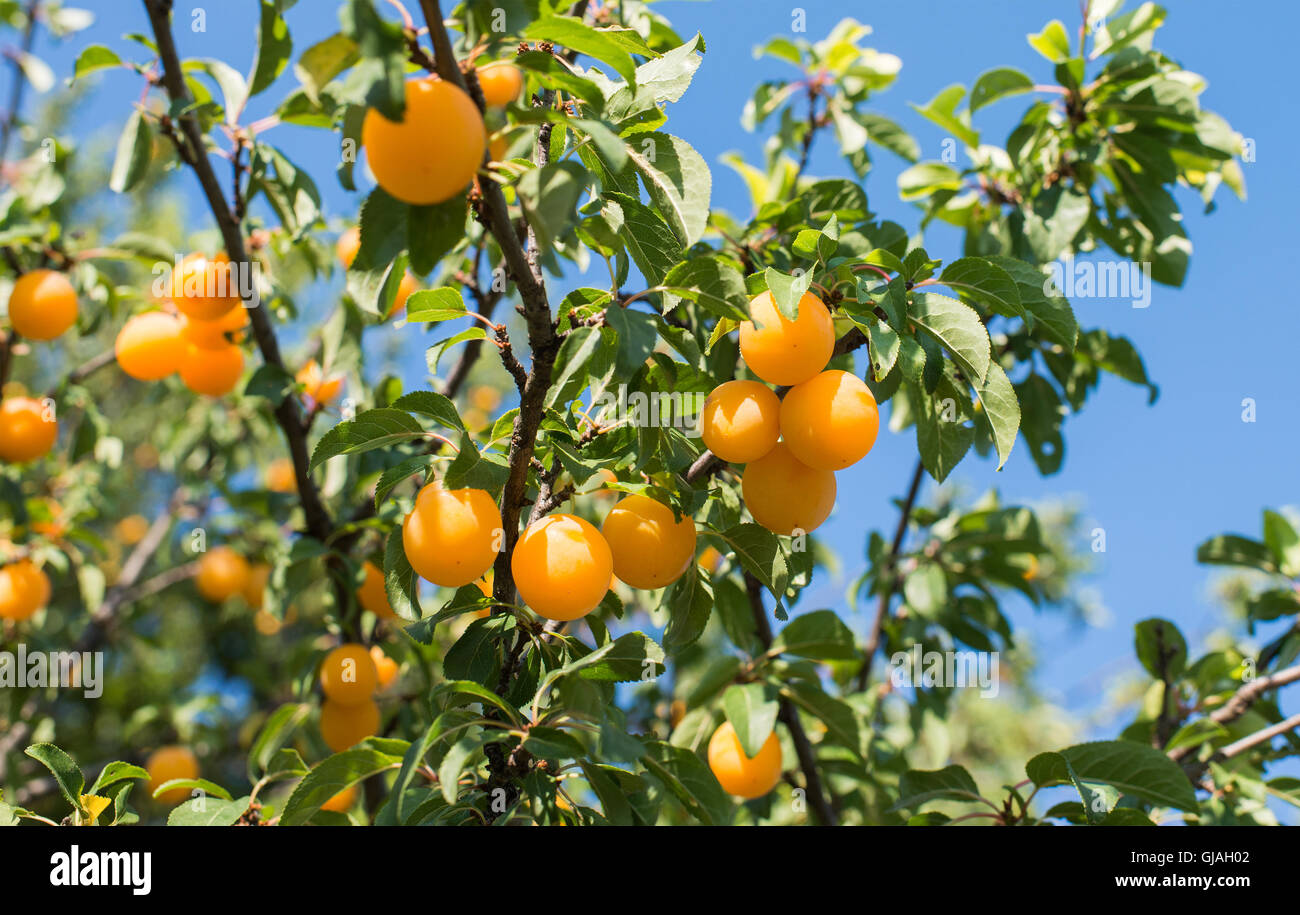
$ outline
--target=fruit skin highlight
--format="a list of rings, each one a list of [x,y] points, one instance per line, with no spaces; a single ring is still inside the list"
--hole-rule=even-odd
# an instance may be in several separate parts
[[[707,448],[725,462],[743,464],[761,458],[771,451],[780,437],[780,418],[781,402],[770,388],[758,382],[746,380],[734,380],[718,386],[708,395],[701,416],[702,437]]]
[[[825,521],[833,509],[836,495],[836,481],[833,472],[809,467],[794,457],[785,443],[780,441],[766,457],[747,465],[742,478],[742,494],[745,504],[757,523],[777,534],[789,535],[797,529],[807,533],[813,531]]]
[[[199,777],[199,767],[197,759],[192,751],[183,746],[166,746],[158,749],[148,757],[144,767],[150,776],[149,789],[150,794],[162,784],[175,779],[195,779]],[[156,800],[161,804],[174,805],[190,797],[190,788],[175,788],[162,793]]]
[[[795,321],[789,321],[778,310],[770,291],[766,291],[751,299],[750,312],[753,320],[742,323],[739,330],[741,356],[749,369],[769,384],[785,386],[802,383],[823,370],[833,354],[835,339],[834,327],[830,314],[821,300],[811,293],[804,293],[798,304],[798,314]]]
[[[689,568],[694,555],[697,537],[694,521],[688,516],[683,516],[679,521],[668,506],[642,495],[630,495],[618,503],[607,515],[601,530],[612,554],[614,575],[633,588],[651,590],[663,587],[675,581]]]
[[[333,752],[342,752],[367,737],[374,736],[378,733],[380,722],[379,708],[373,700],[368,699],[355,705],[344,705],[328,699],[322,704],[319,724],[320,732],[325,743]]]
[[[512,557],[511,566],[516,586],[524,603],[541,616],[551,620],[568,621],[580,618],[597,607],[608,591],[613,568],[613,558],[609,545],[599,530],[585,520],[573,515],[560,513],[543,517],[529,526],[516,544]]]
[[[757,756],[751,759],[745,755],[741,742],[730,721],[725,721],[714,733],[709,742],[707,753],[710,768],[724,790],[733,795],[747,799],[756,799],[769,793],[779,781],[782,773],[782,757],[780,743],[774,730],[766,739]]]
[[[373,659],[365,646],[355,643],[345,643],[331,650],[323,660],[319,675],[321,687],[328,700],[342,705],[353,706],[369,701],[377,689],[378,675]]]
[[[47,341],[55,339],[75,324],[78,314],[78,304],[75,288],[63,273],[46,269],[38,269],[23,274],[14,283],[8,305],[9,318],[15,330],[24,337],[34,340]]]
[[[52,449],[58,437],[58,424],[43,402],[27,397],[10,397],[0,402],[0,460],[15,463],[26,463],[42,457]]]
[[[781,404],[780,421],[782,439],[797,459],[813,468],[834,471],[849,467],[865,456],[874,445],[879,430],[879,414],[875,399],[867,385],[850,372],[832,370],[821,373],[789,390]]]
[[[196,587],[204,598],[215,603],[220,603],[240,592],[247,586],[251,571],[248,562],[228,546],[217,546],[205,552],[199,562],[195,580]]]
[[[403,545],[406,556],[415,572],[427,580],[444,587],[460,587],[480,578],[494,563],[500,541],[501,518],[497,505],[486,491],[477,489],[446,489],[436,482],[427,485],[420,490],[413,509],[403,521]]]
[[[367,110],[362,127],[362,143],[366,150],[370,169],[379,184],[387,193],[406,203],[420,205],[443,202],[460,194],[471,181],[483,160],[488,135],[477,107],[465,91],[436,77],[408,80],[405,87],[406,106],[402,122],[391,121],[374,109]]]
[[[189,318],[202,321],[214,321],[226,315],[230,310],[243,304],[239,291],[237,272],[223,251],[210,259],[200,252],[187,255],[172,272],[170,287],[171,298],[179,311]]]
[[[0,567],[0,619],[19,621],[27,620],[48,603],[52,589],[48,576],[29,559],[22,559]]]
[[[159,380],[179,370],[187,348],[186,342],[181,338],[182,322],[174,316],[158,310],[133,316],[127,320],[116,337],[115,352],[118,364],[127,375],[138,380],[149,381]]]

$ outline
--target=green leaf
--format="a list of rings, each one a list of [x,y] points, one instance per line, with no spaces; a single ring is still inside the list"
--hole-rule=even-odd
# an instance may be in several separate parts
[[[195,789],[199,790],[204,798],[216,798],[226,801],[232,800],[232,796],[229,791],[222,786],[209,780],[201,778],[178,778],[166,781],[154,788],[151,796],[158,798],[167,793],[176,790],[181,790],[192,793]]]
[[[329,757],[314,767],[286,800],[280,819],[281,825],[300,825],[309,821],[330,798],[346,788],[375,774],[398,767],[403,759],[368,745],[367,741],[358,746]]]
[[[1194,789],[1181,767],[1160,750],[1139,743],[1126,741],[1082,743],[1060,751],[1038,754],[1026,764],[1026,775],[1039,787],[1072,782],[1071,768],[1079,780],[1100,782],[1146,802],[1196,813],[1199,809]]]
[[[609,64],[629,85],[636,83],[636,64],[631,54],[649,57],[657,56],[645,43],[637,31],[627,28],[594,28],[574,19],[552,15],[543,17],[530,24],[524,31],[524,36],[529,39],[550,41]]]
[[[550,248],[577,220],[576,207],[584,190],[588,172],[578,163],[568,159],[526,171],[518,181],[517,188],[530,225],[536,234],[539,244],[543,249]]]
[[[908,770],[900,777],[898,789],[899,799],[890,812],[910,808],[917,808],[932,800],[980,801],[981,797],[978,787],[969,772],[960,765],[952,765],[939,770]]]
[[[708,218],[712,184],[710,171],[703,157],[683,139],[663,133],[651,132],[634,134],[627,138],[627,154],[639,172],[651,199],[684,246],[688,247],[696,243],[704,233]]]
[[[308,97],[319,105],[321,89],[329,82],[357,62],[359,58],[358,47],[355,41],[340,33],[336,33],[308,48],[294,65],[293,70]]]
[[[496,736],[481,729],[477,729],[460,738],[449,748],[438,769],[439,781],[444,800],[450,804],[455,803],[458,793],[460,777],[470,759],[482,749],[483,745]]]
[[[148,122],[139,110],[134,110],[129,117],[118,142],[115,157],[109,179],[109,188],[118,193],[125,193],[135,187],[146,174],[151,157],[152,145],[152,133]]]
[[[715,316],[743,320],[748,319],[748,300],[743,275],[732,263],[720,257],[700,256],[677,264],[664,275],[663,285],[671,287],[674,296],[691,300]],[[675,298],[671,304],[665,304],[665,313],[676,305]]]
[[[1287,519],[1275,511],[1264,510],[1264,539],[1265,543],[1277,561],[1278,566],[1283,574],[1290,578],[1300,577],[1300,537]]]
[[[62,794],[75,810],[85,812],[80,799],[85,789],[84,776],[73,758],[63,750],[51,743],[38,743],[25,748],[24,754],[39,762],[51,772]]]
[[[82,49],[75,62],[72,80],[75,80],[94,72],[105,69],[121,66],[122,62],[120,57],[110,48],[100,45],[92,45]]]
[[[1139,622],[1135,627],[1135,649],[1139,661],[1151,676],[1158,679],[1176,680],[1184,671],[1187,658],[1187,643],[1175,623],[1165,619],[1153,618]]]
[[[1205,564],[1217,564],[1249,567],[1272,573],[1279,572],[1272,551],[1264,544],[1254,540],[1236,535],[1227,534],[1217,536],[1205,541],[1198,546],[1196,556],[1198,562]]]
[[[745,756],[751,759],[756,758],[775,727],[780,704],[769,697],[767,687],[761,683],[732,684],[723,695],[723,708],[739,739]]]
[[[776,534],[755,523],[742,523],[722,532],[715,532],[726,544],[744,568],[756,577],[769,589],[777,603],[775,613],[778,619],[786,619],[782,603],[789,580],[788,564]]]
[[[708,767],[697,754],[688,749],[676,747],[660,741],[649,741],[647,745],[647,753],[641,760],[647,771],[683,804],[689,813],[705,825],[727,825],[731,821],[734,809],[731,799],[724,791]]]
[[[967,305],[953,298],[933,293],[915,293],[908,316],[918,327],[947,350],[972,383],[979,383],[985,379],[991,360],[991,347],[987,330],[976,312]]]
[[[763,271],[768,289],[780,314],[788,320],[793,322],[797,318],[800,299],[810,288],[813,278],[812,272],[801,272],[795,275],[786,274],[770,267]]]
[[[458,195],[441,203],[430,205],[413,205],[408,209],[407,240],[411,268],[420,275],[431,273],[440,261],[460,244],[466,235],[467,204],[464,195]]]
[[[586,755],[587,749],[575,736],[558,728],[543,726],[531,726],[522,746],[537,758],[557,760],[577,759]]]
[[[939,282],[969,296],[977,302],[1006,317],[1021,317],[1032,329],[1032,317],[1028,317],[1022,304],[1018,284],[1007,271],[986,259],[979,257],[965,257],[954,261],[945,268],[939,277]]]
[[[680,578],[667,593],[665,604],[669,607],[670,619],[664,634],[664,646],[667,651],[675,653],[696,642],[705,631],[713,609],[713,592],[711,584],[697,566],[693,566]]]
[[[942,190],[958,191],[962,186],[962,178],[959,172],[947,165],[936,162],[927,162],[913,165],[898,175],[897,183],[901,199],[908,201],[926,197]]]
[[[138,766],[120,761],[113,761],[104,767],[87,793],[91,795],[99,795],[103,789],[123,780],[148,780],[150,776],[146,770]]]
[[[437,322],[467,317],[468,312],[460,290],[452,287],[441,287],[434,289],[421,290],[411,294],[407,302],[407,321],[412,323]]]
[[[1005,97],[1031,91],[1034,85],[1033,80],[1020,71],[1009,68],[998,68],[984,73],[978,78],[971,92],[969,107],[972,113],[981,107]]]
[[[853,634],[833,610],[825,609],[802,614],[794,618],[774,639],[771,651],[823,660],[832,659],[855,659],[858,654]]]
[[[292,42],[287,25],[280,14],[284,4],[283,0],[261,0],[260,18],[255,63],[249,79],[249,95],[256,95],[268,88],[282,72],[292,53]]]
[[[681,258],[683,247],[681,241],[657,213],[637,200],[622,193],[607,191],[603,196],[607,202],[603,212],[626,247],[627,253],[650,285],[663,285],[664,276]]]
[[[264,773],[279,750],[292,736],[298,726],[310,714],[311,706],[306,703],[286,703],[279,706],[267,719],[260,730],[248,753],[248,774],[250,782],[256,782],[259,773]]]
[[[859,759],[863,759],[863,741],[857,713],[847,702],[829,695],[817,685],[799,680],[792,680],[780,686],[781,695],[809,714],[825,724],[829,736]]]
[[[248,795],[235,799],[224,800],[211,797],[197,798],[181,803],[170,812],[167,821],[167,826],[194,827],[233,826],[249,808],[250,799]]]
[[[404,442],[426,437],[427,433],[405,410],[394,407],[367,410],[353,420],[342,422],[326,432],[317,444],[313,452],[310,466],[312,470],[328,459],[339,455],[360,453],[390,446]]]
[[[1014,445],[1021,422],[1021,412],[1015,389],[1000,364],[995,361],[990,363],[988,372],[983,382],[973,386],[982,409],[982,414],[988,425],[999,459],[997,470],[1004,466]]]
[[[1027,35],[1028,44],[1037,51],[1051,63],[1060,63],[1068,59],[1070,55],[1070,44],[1068,34],[1064,25],[1058,20],[1051,20],[1040,33]]]
[[[979,133],[973,130],[970,124],[970,111],[958,113],[955,108],[965,96],[965,89],[960,85],[951,85],[940,92],[923,108],[912,103],[911,107],[923,116],[958,138],[968,147],[976,149],[979,145]]]
[[[1078,337],[1078,324],[1067,300],[1059,295],[1044,293],[1046,276],[1035,267],[1014,258],[999,256],[990,256],[985,259],[1007,272],[1016,282],[1024,309],[1033,315],[1036,327],[1041,326],[1045,337],[1062,345],[1068,352],[1075,349]]]

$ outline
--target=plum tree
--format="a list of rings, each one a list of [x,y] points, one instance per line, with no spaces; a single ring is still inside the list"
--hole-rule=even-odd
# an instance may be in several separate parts
[[[742,57],[666,20],[657,3],[456,4],[338,0],[313,46],[298,25],[329,4],[260,3],[221,22],[256,37],[251,69],[184,22],[168,0],[114,5],[102,47],[77,38],[80,14],[46,0],[0,4],[0,28],[23,27],[10,61],[18,89],[50,89],[3,112],[0,352],[0,638],[39,651],[101,651],[114,679],[94,703],[62,690],[0,689],[0,822],[194,822],[194,806],[132,808],[118,783],[198,773],[191,746],[230,801],[209,799],[204,822],[478,824],[946,823],[978,796],[981,823],[1265,822],[1293,785],[1273,777],[1291,734],[1275,691],[1296,681],[1296,518],[1269,512],[1260,540],[1233,535],[1202,544],[1203,559],[1257,576],[1233,589],[1231,628],[1198,663],[1171,620],[1143,620],[1134,637],[1149,684],[1119,739],[1080,746],[1016,648],[1023,601],[1045,614],[1083,615],[1079,582],[1092,553],[1077,512],[1004,502],[990,481],[1010,461],[1048,477],[1065,465],[1072,420],[1114,378],[1154,390],[1138,349],[1087,296],[1052,287],[1053,265],[1081,256],[1150,267],[1153,283],[1178,287],[1191,277],[1187,198],[1212,209],[1227,190],[1243,195],[1246,140],[1204,105],[1210,85],[1155,43],[1164,11],[1085,3],[1081,18],[1031,35],[1032,72],[1001,65],[921,106],[881,100],[902,66],[854,20],[779,36],[757,50],[771,67],[743,110],[761,157],[726,156],[744,181],[718,180],[708,150],[676,131],[684,97]],[[1011,702],[944,685],[895,688],[896,658],[937,647],[1000,657]],[[78,42],[57,80],[41,80],[45,38]],[[121,782],[74,791],[76,759]],[[901,175],[880,189],[878,156],[897,158]],[[182,760],[167,771],[148,751],[164,744]]]

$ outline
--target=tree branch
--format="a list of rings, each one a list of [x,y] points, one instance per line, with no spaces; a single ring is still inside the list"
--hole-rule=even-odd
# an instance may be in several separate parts
[[[874,657],[879,645],[883,623],[889,612],[890,604],[899,584],[899,580],[895,567],[907,530],[923,476],[924,468],[922,461],[918,458],[902,508],[883,575],[889,577],[879,599],[876,612],[864,646],[862,664],[857,673],[857,691],[865,690]]]
[[[1239,688],[1227,702],[1208,716],[1209,720],[1224,726],[1240,718],[1267,691],[1300,681],[1300,663],[1265,676],[1258,677]],[[1196,750],[1196,746],[1182,746],[1168,752],[1169,758],[1177,762],[1181,761]]]
[[[783,696],[778,699],[779,709],[778,718],[788,727],[805,781],[805,788],[811,807],[822,825],[833,826],[838,825],[838,817],[824,789],[817,765],[815,752],[805,732],[797,710],[789,700]],[[744,575],[746,587],[757,632],[765,650],[770,648],[773,641],[773,633],[763,605],[762,584],[747,570]]]
[[[198,179],[220,232],[230,261],[242,269],[251,269],[251,261],[237,217],[227,202],[206,150],[203,133],[194,112],[187,111],[179,117],[178,124],[192,154],[188,161]],[[321,542],[327,542],[334,526],[308,470],[309,462],[305,424],[297,400],[287,396],[275,409],[275,415],[287,442],[294,467],[298,494],[303,508],[307,533]],[[170,27],[171,0],[143,0],[157,47],[162,68],[161,83],[171,101],[180,109],[191,101]],[[254,339],[266,364],[286,372],[268,312],[258,300],[245,302],[251,321]],[[183,145],[177,144],[182,158],[186,158]]]

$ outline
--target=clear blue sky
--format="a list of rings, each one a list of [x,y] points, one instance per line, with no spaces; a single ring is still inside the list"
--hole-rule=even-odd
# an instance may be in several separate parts
[[[1220,211],[1206,218],[1192,193],[1180,196],[1195,251],[1185,289],[1156,288],[1151,308],[1077,301],[1080,323],[1127,335],[1139,346],[1162,397],[1148,407],[1144,390],[1107,378],[1081,415],[1068,420],[1065,468],[1052,478],[1039,478],[1021,441],[1001,474],[990,463],[967,459],[953,479],[972,494],[997,485],[1008,502],[1071,497],[1093,524],[1106,528],[1108,545],[1093,581],[1114,616],[1110,626],[1080,632],[1016,606],[1015,621],[1030,631],[1043,663],[1040,681],[1048,692],[1081,713],[1100,705],[1106,674],[1132,669],[1132,623],[1156,614],[1178,621],[1196,652],[1221,619],[1208,595],[1212,573],[1194,563],[1195,545],[1223,530],[1258,535],[1261,509],[1293,501],[1300,407],[1295,400],[1293,343],[1300,318],[1285,290],[1274,290],[1270,277],[1285,260],[1299,191],[1291,167],[1297,132],[1284,94],[1294,87],[1294,6],[1264,1],[1233,9],[1175,0],[1157,45],[1210,80],[1203,101],[1256,143],[1258,160],[1244,167],[1251,200],[1244,204],[1222,193]],[[1012,65],[1048,82],[1051,68],[1024,41],[1054,16],[1076,27],[1076,2],[913,0],[895,4],[808,2],[808,38],[818,40],[842,16],[857,15],[876,28],[869,44],[903,58],[900,80],[877,99],[876,109],[900,122],[918,138],[925,158],[938,158],[943,134],[908,108],[956,81],[969,87],[980,72]],[[707,3],[670,0],[659,6],[683,35],[703,31],[710,47],[689,93],[670,110],[669,130],[689,140],[714,166],[713,205],[743,216],[750,208],[742,182],[717,157],[732,148],[757,161],[762,140],[739,129],[740,110],[757,81],[790,73],[779,61],[754,61],[751,48],[776,34],[789,34],[791,1],[729,0]],[[840,508],[822,532],[844,559],[846,576],[862,567],[864,523],[889,532],[897,517],[889,501],[904,489],[915,454],[914,434],[884,434],[869,458],[840,476]],[[182,55],[220,57],[244,70],[252,52],[253,0],[232,0],[209,9],[207,34],[179,33]],[[282,127],[267,137],[318,178],[330,219],[353,219],[363,195],[345,193],[334,180],[335,142],[322,132]],[[66,77],[77,48],[94,41],[134,55],[123,33],[148,31],[141,5],[125,0],[81,0],[100,17],[94,27],[59,47],[42,40],[36,49]],[[125,71],[95,77],[103,88],[76,119],[78,134],[118,133],[141,82]],[[866,185],[874,210],[912,229],[917,223],[913,210],[896,199],[895,179],[902,162],[881,150]],[[288,15],[297,53],[337,29],[333,1],[303,0]],[[999,143],[1025,102],[1012,98],[980,113],[977,125]],[[820,175],[847,174],[828,135],[816,145],[809,172]],[[956,234],[935,229],[926,240],[932,255],[952,260],[959,252]],[[843,605],[844,581],[822,583],[803,605]],[[295,81],[288,71],[250,110],[261,116]],[[412,339],[409,385],[422,377],[424,336],[407,327]],[[1241,400],[1257,400],[1258,422],[1241,423]],[[202,212],[192,180],[178,184]],[[190,3],[178,3],[178,21],[187,22]]]

